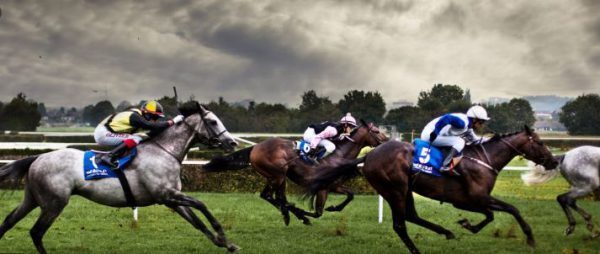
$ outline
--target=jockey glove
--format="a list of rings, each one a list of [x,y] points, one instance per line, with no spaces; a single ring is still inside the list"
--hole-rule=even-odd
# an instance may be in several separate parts
[[[174,124],[176,124],[183,121],[184,118],[183,115],[178,115],[176,116],[172,119]]]

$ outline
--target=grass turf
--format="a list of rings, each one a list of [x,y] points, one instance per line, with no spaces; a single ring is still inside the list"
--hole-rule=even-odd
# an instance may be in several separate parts
[[[313,221],[313,226],[305,226],[293,217],[289,226],[284,226],[281,216],[272,206],[259,198],[258,194],[236,193],[221,194],[213,193],[189,193],[193,196],[203,201],[223,225],[230,240],[242,248],[241,253],[407,253],[406,249],[392,229],[389,209],[386,204],[383,224],[377,224],[377,196],[359,195],[342,213],[327,213],[321,218]],[[503,213],[495,213],[495,220],[479,233],[474,235],[461,228],[454,222],[464,217],[478,223],[484,216],[456,209],[451,206],[420,197],[416,198],[417,210],[422,217],[439,224],[454,232],[458,239],[450,240],[408,222],[409,234],[422,253],[597,253],[600,249],[600,239],[590,239],[581,218],[575,214],[578,225],[573,235],[565,237],[563,233],[567,221],[555,199],[556,195],[566,191],[568,186],[563,179],[558,178],[545,185],[530,187],[523,186],[519,178],[520,172],[501,172],[494,192],[495,196],[516,206],[532,228],[537,241],[537,249],[531,249],[525,243],[524,236],[513,217]],[[140,221],[137,227],[132,226],[130,209],[118,209],[98,205],[79,197],[74,197],[44,238],[47,250],[52,253],[226,253],[224,249],[217,248],[203,235],[172,211],[162,206],[153,206],[140,209]],[[37,208],[3,237],[0,241],[0,253],[33,253],[35,250],[28,233],[39,213]],[[17,206],[22,197],[22,191],[1,191],[0,196],[0,217],[4,217]],[[589,199],[578,201],[580,205],[596,216],[600,216],[600,206]],[[335,195],[328,204],[339,203],[343,198]],[[289,198],[305,208],[305,203],[295,197]]]

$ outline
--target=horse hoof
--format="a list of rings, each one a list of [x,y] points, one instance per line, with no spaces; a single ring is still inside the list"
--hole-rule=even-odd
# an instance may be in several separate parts
[[[284,224],[287,226],[289,226],[290,220],[289,214],[288,216],[284,216]]]
[[[593,232],[594,227],[593,223],[589,222],[588,222],[586,226],[589,231],[592,232]]]
[[[464,229],[465,228],[469,229],[471,225],[470,224],[468,220],[467,219],[463,219],[456,222],[461,225]]]
[[[530,247],[535,248],[536,244],[534,239],[527,239],[527,243]]]
[[[446,238],[447,240],[451,240],[456,238],[454,234],[451,232],[450,232],[446,234]]]
[[[567,236],[573,233],[575,226],[573,225],[569,226],[565,229],[565,236]]]
[[[325,208],[326,211],[333,212],[339,211],[335,206],[332,206]]]
[[[230,244],[227,246],[227,250],[232,253],[234,253],[241,249],[240,247],[234,244]]]
[[[305,225],[311,226],[312,224],[310,220],[308,219],[304,219],[303,222],[304,226]]]

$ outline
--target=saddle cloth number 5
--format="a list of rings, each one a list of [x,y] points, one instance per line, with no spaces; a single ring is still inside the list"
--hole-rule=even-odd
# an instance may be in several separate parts
[[[426,147],[423,147],[419,156],[419,162],[423,164],[427,164],[430,160],[430,149]]]

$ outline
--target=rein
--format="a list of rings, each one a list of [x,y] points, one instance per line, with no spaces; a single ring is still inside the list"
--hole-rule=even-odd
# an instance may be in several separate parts
[[[157,145],[160,149],[164,151],[171,156],[181,163],[183,160],[183,158],[180,159],[178,156],[168,149],[167,150],[164,146],[152,139],[150,141]],[[183,121],[182,121],[187,128],[185,129],[194,131],[194,128],[189,124],[185,120]]]

